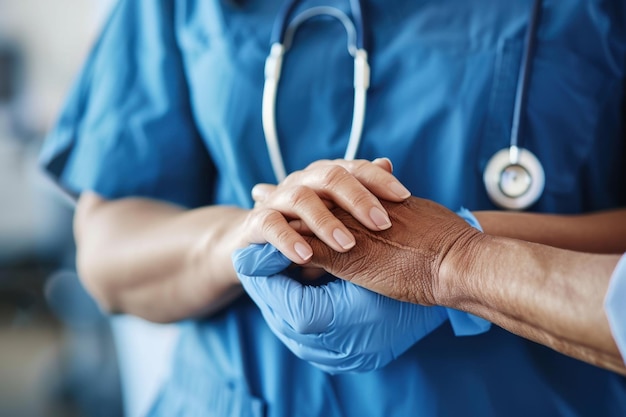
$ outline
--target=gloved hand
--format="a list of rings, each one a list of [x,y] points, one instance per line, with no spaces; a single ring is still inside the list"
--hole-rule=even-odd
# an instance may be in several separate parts
[[[279,339],[297,356],[330,373],[354,371],[367,371],[381,368],[403,353],[410,347],[446,320],[447,314],[443,307],[433,306],[429,307],[393,300],[343,280],[335,280],[320,286],[305,285],[285,275],[285,270],[292,262],[270,244],[249,246],[233,253],[234,266],[245,290],[259,307],[267,323]]]

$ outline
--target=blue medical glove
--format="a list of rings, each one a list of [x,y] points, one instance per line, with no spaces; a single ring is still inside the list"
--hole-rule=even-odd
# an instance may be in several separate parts
[[[456,336],[465,336],[474,335],[486,332],[490,329],[491,323],[488,321],[475,315],[450,308],[446,308],[451,325]],[[478,221],[470,211],[462,207],[456,214],[457,214],[473,227],[481,231],[483,231]]]
[[[245,290],[258,306],[272,331],[295,355],[330,373],[354,371],[364,372],[381,368],[400,355],[446,320],[447,314],[445,309],[437,306],[429,307],[393,300],[346,281],[338,279],[319,286],[305,285],[285,275],[285,270],[292,262],[270,244],[249,246],[232,254],[234,265]]]

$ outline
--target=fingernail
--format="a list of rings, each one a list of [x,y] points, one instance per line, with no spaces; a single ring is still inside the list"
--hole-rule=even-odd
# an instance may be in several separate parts
[[[260,186],[256,186],[252,188],[251,193],[253,200],[259,202],[259,201],[263,201],[266,197],[268,193],[266,189],[264,187]]]
[[[300,242],[296,242],[294,246],[294,249],[303,260],[306,261],[311,258],[313,254],[311,249],[304,244]]]
[[[387,229],[391,226],[391,222],[387,214],[377,207],[373,207],[370,211],[370,217],[377,227],[381,230]]]
[[[389,158],[385,157],[380,157],[382,158],[376,158],[376,159],[372,161],[374,163],[380,161],[385,161],[389,164],[391,172],[393,172],[393,164]]]
[[[397,182],[391,182],[388,187],[392,193],[396,194],[399,198],[405,199],[411,196],[411,194],[409,190],[399,183]]]
[[[332,235],[335,240],[342,248],[347,250],[348,249],[352,248],[355,244],[356,243],[354,239],[349,236],[344,232],[340,229],[335,229]]]

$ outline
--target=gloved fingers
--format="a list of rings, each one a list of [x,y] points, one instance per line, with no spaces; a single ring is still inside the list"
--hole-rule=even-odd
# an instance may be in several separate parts
[[[299,358],[308,362],[320,369],[328,373],[335,374],[349,372],[365,372],[380,368],[388,363],[388,361],[383,360],[384,355],[379,355],[378,353],[370,354],[358,351],[344,352],[333,349],[325,341],[325,337],[323,334],[317,335],[303,335],[295,333],[292,331],[288,331],[277,334],[280,340]]]
[[[377,369],[367,363],[363,369],[363,359],[358,357],[353,360],[345,354],[338,352],[319,346],[314,343],[312,345],[306,344],[312,340],[305,341],[305,343],[300,342],[288,336],[270,324],[270,327],[274,333],[294,355],[327,373],[334,374],[345,372],[356,371],[362,372]],[[307,338],[310,339],[312,335],[303,335]]]
[[[327,331],[329,324],[333,321],[334,311],[333,305],[326,292],[319,287],[305,286],[294,280],[282,275],[274,275],[267,277],[248,276],[243,274],[238,274],[245,290],[262,311],[269,310],[283,333],[291,329],[296,334],[312,334]],[[281,323],[287,324],[286,328]]]
[[[289,278],[278,275],[270,277],[261,277],[249,276],[238,274],[239,278],[245,291],[259,308],[266,322],[275,335],[287,346],[293,351],[294,347],[303,340],[304,335],[299,334],[294,330],[292,325],[285,320],[285,312],[286,308],[281,303],[277,303],[279,297],[272,291],[276,285],[264,285],[268,280],[281,281],[288,285],[295,282]],[[274,308],[278,306],[278,311]]]
[[[310,344],[312,345],[297,342],[293,342],[289,347],[292,352],[301,359],[311,363],[314,365],[327,371],[333,370],[338,368],[345,364],[348,356],[346,353],[336,351],[326,348],[320,344]]]
[[[357,372],[359,373],[368,372],[379,369],[387,365],[392,359],[385,360],[382,356],[371,354],[373,355],[360,354],[353,357],[346,358],[342,360],[333,360],[324,362],[324,363],[309,361],[312,365],[330,374],[338,374],[352,372],[350,373]]]
[[[268,277],[252,277],[239,275],[245,290],[259,307],[267,324],[273,332],[295,355],[304,360],[312,361],[330,366],[332,358],[335,362],[340,361],[340,354],[324,348],[323,343],[323,335],[318,332],[313,333],[312,330],[324,330],[316,328],[315,320],[307,319],[305,315],[293,312],[289,302],[285,303],[281,302],[281,298],[278,294],[293,293],[290,289],[296,288],[299,284],[292,279],[279,275]],[[327,323],[322,322],[320,327],[326,327]],[[285,288],[275,288],[281,285]],[[264,285],[270,281],[271,285]]]
[[[232,259],[235,270],[238,274],[250,276],[270,276],[281,272],[291,265],[291,261],[273,245],[268,243],[264,244],[253,244],[241,249],[236,250],[232,255]]]

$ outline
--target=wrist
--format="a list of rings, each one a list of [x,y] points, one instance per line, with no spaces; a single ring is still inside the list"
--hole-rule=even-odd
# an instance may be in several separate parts
[[[437,304],[455,309],[464,310],[464,306],[471,302],[475,293],[476,280],[483,276],[480,270],[480,258],[490,247],[492,237],[472,228],[468,228],[452,245],[442,260],[438,272],[438,284],[435,296]]]
[[[476,214],[465,208],[462,207],[455,213],[460,217],[466,221],[469,225],[482,232],[484,231],[482,226],[482,222],[477,218]]]
[[[214,285],[225,287],[236,286],[240,284],[232,264],[231,255],[234,250],[243,246],[241,229],[248,211],[234,207],[213,207],[206,209],[198,209],[205,211],[199,215],[198,229],[201,231],[190,248],[188,259],[192,275],[201,279],[210,279]],[[201,219],[205,219],[208,224],[204,224]],[[216,216],[220,218],[219,222],[215,221]]]

